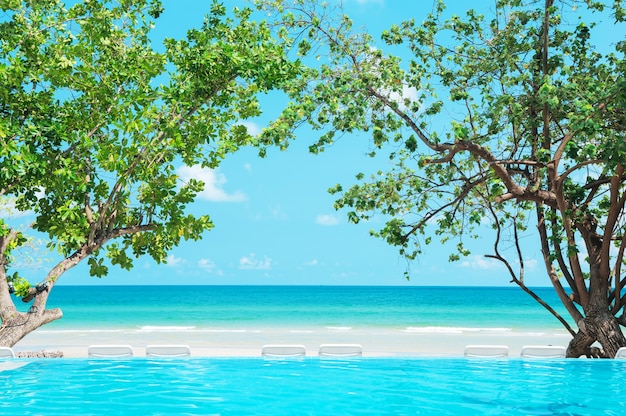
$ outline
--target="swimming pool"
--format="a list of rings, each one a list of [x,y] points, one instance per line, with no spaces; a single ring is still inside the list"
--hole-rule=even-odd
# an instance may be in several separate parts
[[[125,361],[74,359],[15,360],[0,362],[0,385],[1,391],[0,414],[47,415],[272,415],[594,415],[622,415],[626,413],[626,361],[606,360],[577,360],[533,361],[517,359],[495,360],[472,360],[457,358],[365,358],[350,360],[331,360],[312,358],[297,360],[266,360],[259,358],[197,358],[170,360],[155,360],[137,358]],[[26,365],[13,369],[7,367],[22,363]]]

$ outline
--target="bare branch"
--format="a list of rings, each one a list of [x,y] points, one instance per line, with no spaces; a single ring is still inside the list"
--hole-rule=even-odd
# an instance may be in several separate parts
[[[616,255],[615,265],[613,269],[614,283],[614,287],[613,294],[610,296],[613,298],[608,301],[614,300],[614,304],[612,310],[613,315],[617,314],[623,304],[621,300],[621,293],[624,283],[621,279],[621,268],[626,248],[626,233],[622,235],[617,256]]]
[[[511,281],[519,286],[522,290],[528,294],[537,302],[556,318],[568,331],[573,337],[576,333],[562,316],[533,291],[524,284],[524,263],[518,235],[517,223],[514,217],[513,220],[513,227],[514,239],[518,260],[520,264],[520,270],[519,279],[516,275],[509,261],[500,254],[499,247],[502,229],[496,213],[492,205],[489,205],[489,209],[496,225],[496,236],[494,244],[494,255],[485,255],[485,257],[495,259],[503,263],[511,277]]]
[[[577,323],[583,320],[583,317],[578,309],[574,305],[571,299],[566,293],[550,260],[550,252],[549,241],[546,226],[545,217],[541,206],[537,205],[536,211],[537,217],[537,225],[540,236],[542,251],[545,265],[551,281],[556,293],[570,315]]]
[[[418,230],[422,228],[430,221],[440,213],[453,206],[456,206],[461,203],[473,188],[488,180],[484,176],[473,182],[470,181],[466,182],[461,191],[453,200],[439,207],[435,210],[429,212],[417,223],[402,237],[402,241],[405,241]]]

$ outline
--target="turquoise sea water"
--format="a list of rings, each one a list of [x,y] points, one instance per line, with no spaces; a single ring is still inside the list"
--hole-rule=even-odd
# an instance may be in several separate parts
[[[48,307],[61,307],[65,315],[62,319],[46,326],[44,330],[167,328],[233,330],[269,327],[287,327],[294,329],[345,327],[353,328],[372,327],[420,331],[438,330],[507,328],[513,330],[546,330],[562,329],[561,324],[526,294],[515,287],[398,287],[270,286],[57,286],[51,294]],[[537,292],[563,315],[567,317],[551,288],[537,288]]]
[[[515,359],[493,360],[443,359],[381,359],[329,360],[310,358],[299,360],[225,359],[150,360],[138,358],[124,361],[71,359],[17,360],[26,363],[22,368],[11,369],[0,364],[1,414],[41,415],[355,415],[622,415],[626,413],[626,362],[619,360],[527,360]]]

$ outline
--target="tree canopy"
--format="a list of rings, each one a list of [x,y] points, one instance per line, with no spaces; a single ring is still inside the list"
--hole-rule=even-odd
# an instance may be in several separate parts
[[[61,253],[61,260],[38,282],[31,283],[12,270],[15,250],[26,242],[26,235],[4,218],[0,219],[0,345],[12,345],[32,330],[61,316],[60,309],[45,310],[48,293],[64,272],[86,259],[92,276],[105,276],[111,264],[128,270],[133,266],[133,258],[148,255],[160,263],[165,261],[168,251],[185,239],[197,240],[213,226],[208,215],[191,215],[186,209],[204,185],[196,179],[181,183],[175,171],[181,164],[215,168],[223,158],[243,146],[260,144],[258,139],[250,135],[241,121],[260,115],[259,95],[283,87],[298,76],[300,65],[296,60],[289,60],[281,44],[273,38],[266,23],[253,21],[249,7],[231,12],[215,1],[201,28],[190,28],[185,39],[166,39],[163,45],[153,45],[150,36],[154,22],[164,10],[158,0],[89,0],[74,2],[68,7],[58,0],[37,1],[3,0],[0,4],[3,13],[0,24],[0,198],[10,198],[18,210],[34,215],[33,229],[48,236],[49,248]],[[34,302],[28,313],[18,313],[9,292]]]
[[[343,134],[362,130],[371,133],[372,153],[388,151],[392,167],[368,177],[359,173],[360,184],[345,189],[339,184],[330,191],[337,195],[336,208],[347,210],[349,220],[356,223],[380,214],[388,219],[383,227],[371,232],[396,247],[410,261],[423,252],[429,244],[456,240],[450,259],[455,260],[469,254],[465,240],[492,237],[485,254],[504,263],[512,280],[549,309],[573,335],[567,355],[613,355],[626,341],[617,323],[624,325],[625,277],[623,269],[626,238],[624,165],[626,161],[626,84],[624,55],[626,44],[623,36],[609,39],[595,35],[596,21],[612,22],[617,33],[624,33],[624,9],[621,2],[544,0],[540,1],[498,0],[483,8],[477,5],[460,15],[448,12],[443,1],[434,1],[432,12],[422,20],[411,19],[394,25],[384,32],[378,44],[370,34],[354,32],[350,19],[317,2],[260,2],[283,13],[278,36],[290,37],[303,56],[322,57],[322,65],[294,95],[293,112],[298,113],[322,133],[310,150],[318,153]],[[519,235],[533,234],[542,250],[547,276],[577,327],[573,328],[524,284],[524,259]],[[604,351],[593,350],[592,343],[599,341]]]
[[[477,7],[457,16],[448,12],[443,1],[436,0],[428,17],[400,22],[385,31],[378,45],[371,35],[355,31],[349,18],[314,0],[257,0],[261,10],[272,9],[271,23],[253,21],[249,8],[229,13],[215,2],[202,27],[189,30],[185,39],[167,39],[162,47],[153,47],[149,31],[163,9],[157,0],[86,0],[67,7],[55,0],[33,2],[2,0],[0,27],[0,197],[10,197],[17,209],[34,213],[34,229],[49,236],[49,246],[63,256],[35,287],[12,271],[15,249],[26,242],[25,235],[8,221],[0,219],[0,345],[12,345],[30,331],[61,316],[61,311],[45,309],[48,293],[64,272],[85,259],[92,275],[105,276],[109,264],[131,269],[134,257],[149,255],[159,263],[182,239],[197,239],[213,226],[209,217],[190,215],[186,209],[203,186],[198,180],[181,183],[175,172],[180,164],[214,167],[228,154],[246,145],[286,147],[304,120],[321,133],[311,152],[320,152],[344,134],[360,131],[371,133],[371,154],[386,153],[392,167],[369,176],[358,174],[359,184],[345,189],[339,184],[330,191],[337,195],[336,208],[347,210],[349,220],[356,223],[382,214],[388,221],[372,234],[395,246],[410,261],[434,242],[456,241],[451,260],[467,255],[466,239],[492,237],[485,254],[505,264],[511,280],[551,311],[573,335],[567,355],[613,356],[626,341],[619,325],[626,325],[624,275],[626,186],[624,182],[626,85],[625,38],[597,38],[594,22],[610,20],[619,34],[626,16],[621,1],[499,0],[482,10]],[[521,234],[533,234],[542,251],[547,276],[576,326],[572,327],[525,285]],[[252,138],[241,121],[260,114],[259,95],[276,88],[286,91],[291,99],[285,111],[258,136]],[[18,313],[9,291],[33,303],[28,313]],[[604,349],[594,350],[596,340]]]

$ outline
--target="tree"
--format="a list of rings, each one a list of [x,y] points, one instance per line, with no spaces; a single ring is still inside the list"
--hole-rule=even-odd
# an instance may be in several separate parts
[[[189,30],[185,40],[168,39],[157,49],[151,45],[150,29],[163,10],[159,0],[84,0],[67,7],[57,0],[28,1],[0,0],[4,16],[0,22],[0,198],[10,198],[18,210],[34,215],[33,229],[48,236],[48,246],[62,257],[35,286],[13,269],[17,249],[27,241],[27,233],[15,227],[7,217],[0,219],[0,345],[11,346],[33,330],[62,316],[60,309],[46,309],[47,298],[62,274],[84,260],[88,262],[91,276],[106,276],[109,263],[130,270],[135,257],[149,255],[160,264],[166,260],[167,252],[184,240],[196,240],[213,227],[209,215],[195,216],[185,212],[204,184],[195,179],[182,184],[175,173],[181,164],[215,168],[225,156],[243,146],[259,144],[258,139],[251,136],[240,121],[260,115],[259,96],[284,85],[299,75],[299,62],[289,60],[265,23],[252,21],[250,9],[235,10],[231,16],[221,4],[214,2],[201,28]],[[18,312],[11,293],[32,304],[27,313]]]
[[[391,167],[368,178],[359,173],[359,183],[346,189],[339,185],[329,190],[337,196],[336,209],[347,209],[349,220],[356,223],[381,214],[388,219],[382,228],[371,233],[396,247],[409,260],[414,260],[430,242],[456,240],[452,261],[468,254],[466,240],[491,235],[494,243],[487,255],[504,263],[513,282],[554,313],[572,335],[567,356],[593,355],[611,357],[626,341],[619,325],[626,325],[624,313],[626,276],[623,269],[626,246],[626,189],[624,169],[626,162],[626,73],[624,37],[594,39],[594,20],[611,20],[617,33],[623,33],[625,11],[621,2],[543,0],[539,1],[497,0],[482,12],[471,9],[461,16],[447,13],[444,2],[435,0],[433,10],[423,21],[409,20],[392,26],[382,34],[383,46],[376,46],[371,35],[351,31],[352,21],[315,2],[261,1],[263,7],[281,10],[279,36],[291,38],[301,55],[322,58],[322,63],[301,89],[292,91],[295,100],[291,109],[323,133],[310,150],[320,152],[341,135],[361,130],[372,133],[372,155],[388,151]],[[524,259],[520,237],[531,232],[534,225],[549,280],[576,325],[574,329],[524,283]],[[611,51],[600,51],[597,45],[610,47]],[[505,251],[505,241],[515,249]],[[591,346],[597,341],[603,350]]]

